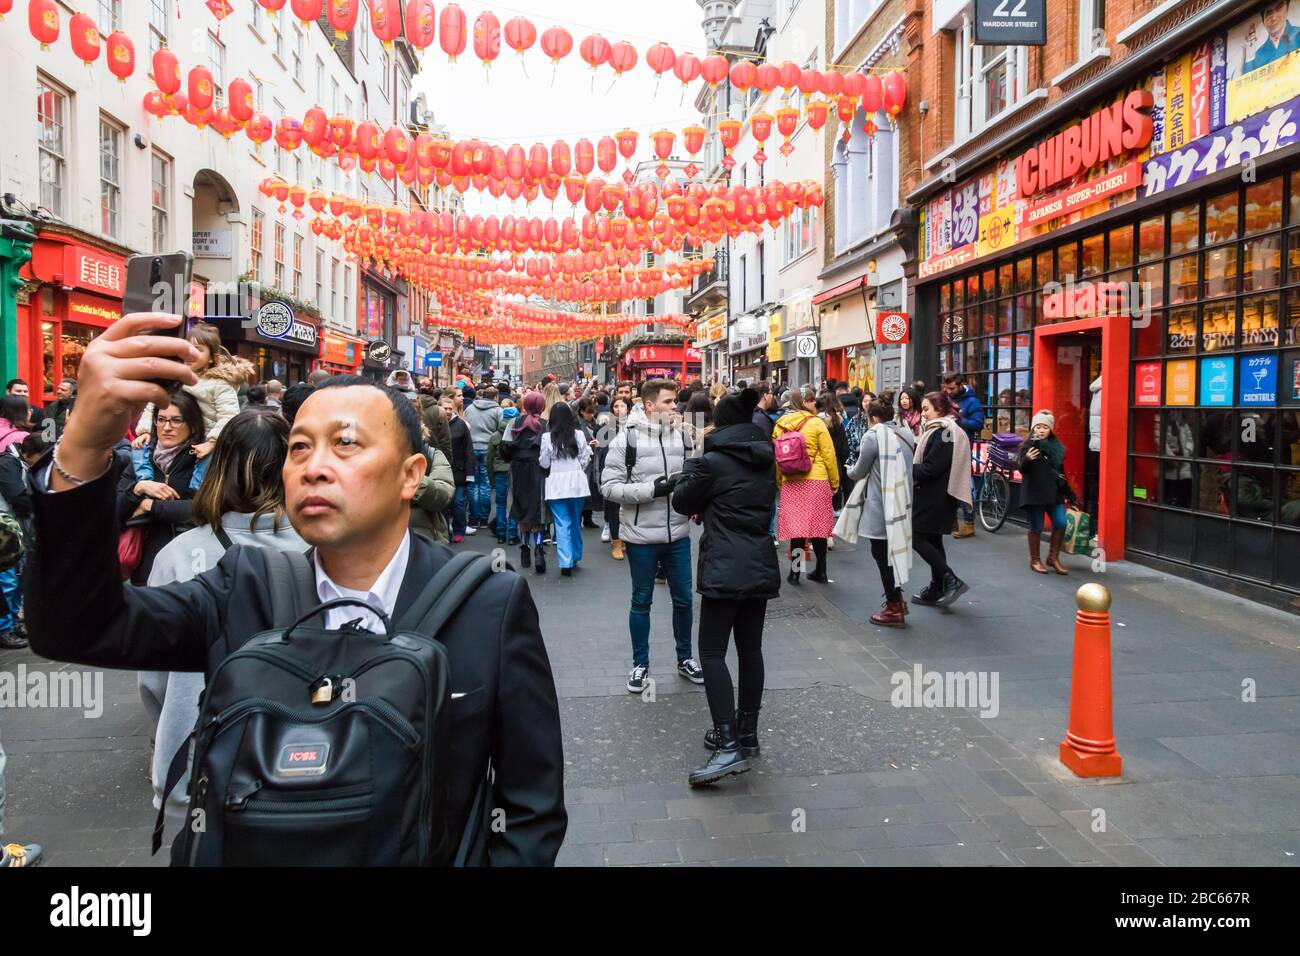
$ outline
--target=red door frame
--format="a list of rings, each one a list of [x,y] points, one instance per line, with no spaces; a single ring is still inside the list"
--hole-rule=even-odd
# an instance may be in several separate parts
[[[1102,336],[1102,412],[1098,499],[1098,543],[1107,562],[1124,558],[1127,490],[1128,410],[1130,373],[1131,317],[1120,313],[1037,326],[1034,331],[1033,410],[1056,408],[1058,389],[1066,384],[1054,358],[1053,339],[1078,333],[1100,331]]]

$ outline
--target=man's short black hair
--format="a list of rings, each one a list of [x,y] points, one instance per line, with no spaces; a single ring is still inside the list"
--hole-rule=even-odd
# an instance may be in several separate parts
[[[964,376],[960,373],[955,372],[946,374],[942,378],[943,385],[955,384],[959,385],[964,384]]]
[[[316,389],[306,381],[294,384],[284,390],[281,400],[280,411],[292,428],[297,412],[303,403]]]
[[[642,401],[658,401],[661,392],[667,390],[678,392],[678,387],[674,381],[667,379],[650,379],[643,383],[640,394]]]
[[[13,387],[16,385],[28,385],[25,381],[16,377],[8,382],[5,390],[6,394],[12,391]]]
[[[409,397],[395,390],[358,375],[338,375],[330,378],[317,387],[316,392],[331,388],[364,387],[375,388],[387,396],[395,412],[398,428],[406,437],[410,454],[422,453],[424,445],[422,438],[420,417]]]

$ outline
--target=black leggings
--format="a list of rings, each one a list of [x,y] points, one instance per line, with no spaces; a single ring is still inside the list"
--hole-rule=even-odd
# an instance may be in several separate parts
[[[714,725],[733,722],[736,714],[732,681],[726,662],[726,652],[730,635],[734,627],[739,671],[739,710],[758,711],[761,705],[765,672],[762,654],[762,634],[767,601],[763,599],[735,600],[704,597],[701,601],[698,641],[707,699]]]
[[[813,550],[817,560],[816,570],[824,574],[827,567],[827,538],[814,538],[810,539],[800,538],[795,538],[791,540],[792,553],[806,550],[807,541],[811,540]]]
[[[619,523],[620,507],[616,502],[606,501],[604,507],[604,514],[606,522],[610,529],[611,540],[618,539],[620,526]]]
[[[931,583],[935,586],[941,586],[945,575],[951,570],[947,564],[943,541],[945,535],[941,533],[915,533],[914,538],[914,549],[931,568]]]
[[[872,556],[877,564],[885,594],[887,600],[893,602],[900,600],[902,596],[901,589],[896,586],[894,573],[888,559],[888,543],[886,539],[874,539],[870,540]]]

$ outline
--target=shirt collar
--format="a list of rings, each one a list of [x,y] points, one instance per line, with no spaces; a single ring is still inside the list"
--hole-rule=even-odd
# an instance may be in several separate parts
[[[410,532],[408,531],[388,564],[366,592],[344,588],[331,579],[323,567],[318,551],[313,554],[316,574],[318,595],[322,603],[346,597],[356,598],[381,609],[392,618],[409,559],[410,549]]]

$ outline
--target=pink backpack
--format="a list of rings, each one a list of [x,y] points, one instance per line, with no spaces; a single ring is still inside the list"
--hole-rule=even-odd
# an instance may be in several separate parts
[[[805,474],[812,470],[812,461],[809,455],[806,442],[801,430],[813,416],[808,415],[792,430],[786,432],[774,440],[776,463],[778,468],[783,474],[790,475]]]

